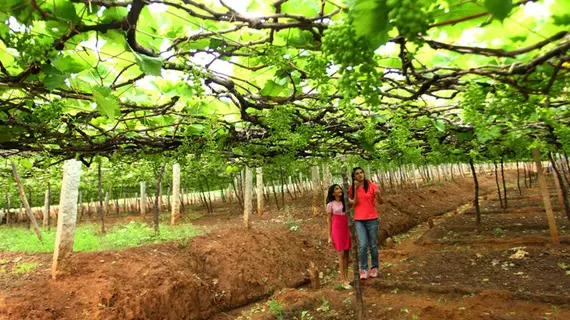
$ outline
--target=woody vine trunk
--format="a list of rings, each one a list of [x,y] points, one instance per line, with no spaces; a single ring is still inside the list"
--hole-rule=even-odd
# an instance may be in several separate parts
[[[501,190],[498,178],[498,168],[497,163],[495,160],[493,161],[494,167],[496,185],[498,193],[498,196],[501,208],[504,208],[503,203],[501,192]]]
[[[471,170],[473,177],[475,192],[475,196],[474,201],[476,213],[476,222],[478,227],[478,229],[481,223],[481,215],[479,203],[479,185],[476,171],[474,166],[473,159],[470,158],[469,162]]]
[[[104,218],[103,209],[103,205],[102,184],[101,163],[99,160],[98,167],[98,200],[99,202],[97,208],[97,213],[99,216],[101,223],[101,232],[103,235],[106,231],[105,230]]]
[[[502,157],[500,162],[501,166],[501,173],[503,188],[504,204],[504,208],[506,208],[508,207],[507,196],[507,189],[505,180],[504,169],[504,161]]]
[[[520,170],[518,161],[516,162],[517,172],[517,186],[519,193],[519,195],[522,195],[522,192],[520,182]]]
[[[555,173],[555,179],[557,179],[561,192],[562,201],[561,205],[563,210],[564,210],[566,215],[570,222],[570,205],[568,197],[568,191],[565,184],[563,180],[559,169],[557,165],[552,156],[552,153],[549,153],[549,159]]]
[[[157,182],[157,186],[155,194],[154,209],[153,219],[155,232],[157,235],[159,232],[159,210],[160,202],[161,184],[163,175],[165,170],[166,164],[163,164],[158,175]]]
[[[26,209],[26,213],[35,232],[40,242],[44,242],[36,220],[32,212],[31,208],[27,200],[22,182],[21,181],[16,167],[14,163],[11,163],[14,180],[16,181],[22,202]]]

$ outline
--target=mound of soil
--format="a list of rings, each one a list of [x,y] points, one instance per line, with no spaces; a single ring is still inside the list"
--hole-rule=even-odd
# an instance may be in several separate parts
[[[54,281],[45,278],[0,296],[0,319],[121,319],[204,319],[219,311],[239,306],[269,296],[275,288],[299,286],[307,281],[305,276],[309,261],[314,260],[318,262],[324,260],[324,252],[318,251],[309,234],[297,233],[282,229],[262,230],[227,229],[223,232],[217,232],[193,238],[186,243],[173,243],[142,247],[113,252],[77,253],[75,257],[75,269],[71,274]]]

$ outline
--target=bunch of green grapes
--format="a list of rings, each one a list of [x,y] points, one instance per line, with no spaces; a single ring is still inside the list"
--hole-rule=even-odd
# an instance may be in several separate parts
[[[375,67],[375,64],[367,62],[357,67],[345,69],[341,74],[338,87],[343,95],[347,98],[352,99],[361,96],[369,103],[376,105],[379,103],[379,88],[381,85],[381,76]]]
[[[427,13],[423,9],[424,0],[388,0],[387,4],[389,8],[388,18],[391,19],[398,29],[400,34],[407,39],[414,41],[418,34],[425,33],[428,27],[428,17]]]
[[[330,26],[325,32],[322,45],[324,55],[330,59],[335,65],[339,66],[340,77],[338,81],[338,87],[340,91],[345,98],[352,99],[358,96],[362,96],[369,102],[374,104],[378,103],[379,96],[378,91],[380,84],[380,76],[376,68],[377,64],[374,58],[374,50],[370,48],[365,39],[357,36],[352,25],[348,22],[343,24]]]
[[[307,71],[308,79],[316,81],[320,85],[325,84],[328,80],[327,72],[326,72],[328,65],[328,61],[323,55],[313,52],[312,52],[307,55],[307,63],[305,67],[306,73]]]
[[[353,27],[350,23],[331,25],[324,33],[322,44],[322,49],[324,54],[332,59],[334,63],[340,66],[342,71],[352,66],[356,66],[372,60],[374,53],[369,47],[366,42],[362,37],[357,37]]]
[[[7,38],[6,43],[7,46],[15,49],[20,53],[20,58],[17,62],[23,69],[32,63],[44,63],[51,56],[55,53],[52,43],[52,39],[43,35],[36,36],[28,32],[23,32]]]

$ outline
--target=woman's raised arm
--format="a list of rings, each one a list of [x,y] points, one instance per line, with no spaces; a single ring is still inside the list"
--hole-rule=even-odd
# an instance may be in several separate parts
[[[358,192],[355,191],[357,190],[352,190],[353,194],[353,198],[350,198],[349,196],[349,204],[353,206],[355,206],[358,202]],[[353,188],[355,189],[358,187]],[[350,193],[349,194],[350,196]]]

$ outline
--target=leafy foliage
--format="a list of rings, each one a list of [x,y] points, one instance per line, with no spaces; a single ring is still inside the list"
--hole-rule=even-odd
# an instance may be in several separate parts
[[[148,155],[160,154],[181,162],[204,161],[206,169],[189,166],[202,182],[208,169],[224,172],[227,164],[261,165],[265,162],[284,163],[283,159],[333,157],[339,154],[351,154],[377,160],[386,166],[410,163],[438,162],[447,157],[462,161],[475,154],[479,159],[503,157],[526,158],[529,146],[538,145],[551,149],[569,150],[568,51],[570,47],[567,30],[570,7],[567,1],[455,0],[393,0],[309,1],[305,0],[226,2],[207,0],[170,3],[138,0],[121,1],[81,0],[44,2],[8,0],[0,11],[0,152],[4,155],[32,152],[48,159],[78,158],[89,166],[97,155],[128,162],[146,155],[144,161],[158,161]],[[233,178],[226,173],[212,185],[222,185]],[[37,161],[38,165],[45,167],[50,160]]]
[[[509,14],[513,7],[513,3],[512,0],[485,0],[485,7],[491,12],[493,16],[501,21],[503,21]]]

